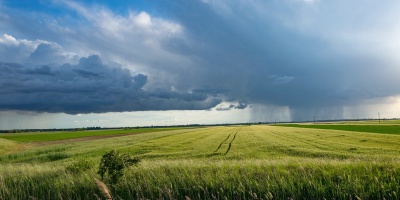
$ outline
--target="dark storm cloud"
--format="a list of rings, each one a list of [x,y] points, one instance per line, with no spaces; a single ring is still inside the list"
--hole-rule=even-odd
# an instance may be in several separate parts
[[[212,98],[206,95],[195,93],[181,93],[163,90],[153,91],[147,91],[143,90],[143,86],[147,83],[147,76],[142,74],[132,75],[129,70],[116,67],[114,68],[104,65],[98,56],[92,56],[85,58],[81,58],[78,64],[74,65],[68,64],[50,68],[49,66],[29,67],[13,63],[0,63],[1,78],[0,83],[0,92],[2,95],[0,99],[0,110],[20,110],[42,112],[61,112],[73,114],[82,113],[90,113],[151,110],[179,110],[183,109],[194,110],[201,110],[211,108],[220,103],[220,99]]]
[[[217,106],[216,109],[218,111],[226,111],[234,109],[244,109],[248,107],[248,104],[244,102],[237,102],[239,103],[231,104],[224,104],[224,103]]]
[[[23,70],[22,74],[23,73],[25,74],[36,75],[57,75],[53,72],[52,72],[50,67],[48,66],[43,66],[39,67],[30,69]]]
[[[208,109],[223,101],[227,104],[215,108],[219,110],[243,109],[252,104],[282,107],[288,107],[294,120],[307,119],[315,115],[340,117],[344,106],[352,106],[369,99],[399,95],[400,76],[398,53],[400,45],[398,23],[400,3],[392,0],[386,1],[324,1],[314,0],[250,1],[233,0],[229,1],[146,1],[152,12],[134,10],[125,15],[120,15],[99,5],[91,7],[78,2],[61,0],[53,6],[64,6],[80,17],[63,19],[43,14],[27,13],[2,8],[0,28],[0,60],[4,62],[1,66],[2,89],[9,96],[2,103],[2,109],[14,109],[72,113],[141,110],[192,109]],[[106,63],[117,62],[135,72],[135,76],[120,67],[108,67],[95,57],[81,58],[72,53],[64,51],[69,48],[72,52],[97,52]],[[18,39],[6,35],[7,31],[18,38],[28,38],[28,40]],[[38,24],[39,19],[43,19],[43,24]],[[44,102],[51,102],[47,107]]]
[[[255,104],[285,106],[289,107],[294,120],[307,119],[317,113],[329,118],[331,114],[335,116],[340,116],[341,106],[349,106],[358,104],[367,99],[400,95],[400,89],[395,86],[400,84],[399,79],[395,77],[400,75],[400,71],[396,67],[399,63],[388,62],[385,53],[362,47],[377,38],[361,38],[377,31],[365,26],[370,19],[375,22],[380,21],[367,16],[358,18],[352,13],[358,6],[352,3],[348,4],[349,8],[338,10],[334,8],[328,12],[338,16],[338,22],[332,21],[327,14],[320,12],[335,4],[339,7],[345,2],[330,3],[323,1],[270,1],[266,2],[258,1],[247,2],[237,1],[228,2],[218,1],[179,1],[179,3],[164,5],[170,16],[185,27],[190,42],[174,41],[164,44],[172,51],[194,57],[201,56],[202,74],[190,82],[200,88],[210,88],[214,86],[226,89],[221,93],[231,100],[244,101]],[[391,3],[369,2],[371,4],[379,4],[380,8],[370,12],[376,14],[383,14]],[[385,42],[394,42],[389,40],[378,42],[373,48],[385,48]],[[390,29],[381,29],[378,38],[390,33]],[[349,34],[348,38],[360,38],[348,41],[337,36]],[[360,23],[352,27],[347,27],[350,23]],[[389,17],[386,21],[395,21]],[[230,109],[223,107],[218,110]]]

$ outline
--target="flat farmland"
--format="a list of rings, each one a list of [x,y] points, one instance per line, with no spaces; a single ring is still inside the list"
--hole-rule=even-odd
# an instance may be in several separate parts
[[[250,126],[221,126],[187,129],[157,130],[132,134],[122,134],[117,137],[103,138],[93,138],[89,140],[74,141],[68,140],[60,143],[37,141],[12,140],[10,136],[0,138],[0,144],[6,144],[0,150],[0,199],[25,199],[33,197],[40,199],[91,199],[102,196],[94,182],[94,178],[100,178],[97,172],[101,155],[115,149],[121,153],[139,157],[142,161],[137,165],[127,168],[124,175],[118,183],[110,183],[104,180],[115,199],[282,199],[399,199],[400,186],[400,134],[391,134],[327,129],[258,125]],[[68,170],[73,166],[81,166],[85,166],[77,171],[72,172]]]
[[[122,134],[129,134],[140,133],[153,132],[180,129],[178,128],[142,128],[138,129],[132,129],[122,130],[118,129],[114,130],[108,130],[86,131],[75,131],[43,132],[20,133],[8,134],[0,134],[0,138],[3,138],[9,140],[20,142],[40,142],[55,141],[73,139],[88,137],[92,137],[96,136],[98,137],[119,136]]]

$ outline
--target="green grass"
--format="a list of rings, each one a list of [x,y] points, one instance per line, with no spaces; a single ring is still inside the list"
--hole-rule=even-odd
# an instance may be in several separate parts
[[[0,134],[0,138],[3,138],[9,140],[21,142],[44,142],[62,140],[73,139],[85,137],[102,136],[108,136],[118,134],[140,133],[161,131],[181,129],[179,128],[142,128],[138,129],[134,129],[124,130],[120,129],[112,130],[90,131],[84,131],[62,132],[63,131],[57,132],[48,132],[18,133],[14,133]]]
[[[393,134],[400,134],[400,125],[353,125],[345,124],[341,125],[331,124],[281,124],[275,126],[279,126],[291,127],[304,128],[326,129],[337,130],[348,131],[367,132],[372,133]]]
[[[0,199],[94,199],[101,194],[94,182],[94,178],[99,178],[97,171],[100,158],[104,153],[114,149],[127,154],[140,157],[142,161],[139,165],[128,168],[123,178],[116,184],[110,184],[106,181],[115,199],[185,199],[186,195],[192,199],[358,199],[400,199],[400,134],[378,134],[372,133],[291,127],[256,125],[258,126],[233,126],[192,129],[167,130],[143,134],[126,135],[121,137],[35,146],[29,146],[0,156]]]
[[[386,125],[384,124],[391,125],[400,125],[400,120],[388,119],[383,119],[379,120],[366,120],[350,121],[346,121],[328,122],[319,122],[317,123],[335,124],[344,124],[361,125],[363,124],[368,125]]]

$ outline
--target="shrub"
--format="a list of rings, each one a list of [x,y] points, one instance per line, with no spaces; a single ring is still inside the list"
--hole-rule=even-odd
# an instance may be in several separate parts
[[[136,157],[132,158],[129,156],[125,154],[120,154],[117,150],[113,150],[103,155],[100,161],[99,169],[98,173],[101,177],[102,181],[107,176],[110,180],[112,183],[116,183],[124,174],[123,175],[124,171],[125,168],[138,163],[139,162],[140,162],[139,158]]]

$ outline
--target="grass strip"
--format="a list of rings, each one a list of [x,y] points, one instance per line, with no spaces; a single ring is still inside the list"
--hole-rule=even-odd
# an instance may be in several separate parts
[[[273,125],[276,126],[293,127],[298,128],[304,128],[323,129],[338,130],[347,131],[366,132],[371,133],[392,134],[400,134],[400,126],[398,125],[324,125],[326,124],[322,125],[314,124],[316,125],[306,124],[281,124],[277,125]]]

